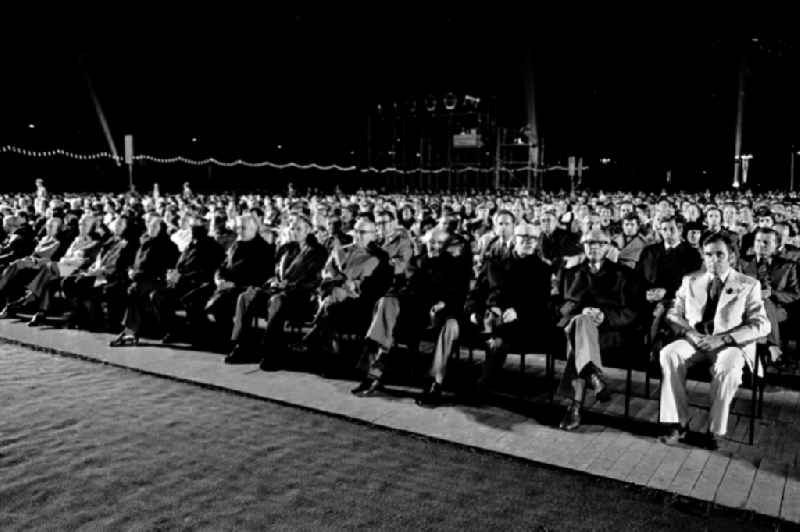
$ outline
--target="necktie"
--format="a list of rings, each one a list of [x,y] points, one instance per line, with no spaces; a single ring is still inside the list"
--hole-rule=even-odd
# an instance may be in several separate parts
[[[722,281],[718,277],[714,276],[708,287],[708,295],[706,305],[703,314],[703,322],[709,322],[713,323],[722,287]]]
[[[757,271],[757,277],[763,284],[768,283],[769,277],[769,272],[767,260],[765,258],[761,258],[758,262]]]

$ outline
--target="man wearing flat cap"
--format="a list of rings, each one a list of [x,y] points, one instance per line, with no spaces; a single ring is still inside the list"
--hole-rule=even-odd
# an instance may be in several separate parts
[[[559,324],[567,334],[567,363],[561,386],[561,393],[571,393],[572,401],[560,425],[563,429],[572,430],[580,426],[580,414],[586,386],[592,387],[598,400],[607,400],[609,396],[602,377],[601,349],[617,345],[621,342],[621,333],[635,321],[641,298],[634,274],[629,269],[606,259],[610,243],[609,235],[600,229],[592,229],[582,236],[585,258],[583,262],[564,271],[559,284],[563,301],[560,311],[562,317]]]
[[[530,347],[533,341],[537,342],[536,348],[551,340],[553,323],[550,307],[550,293],[551,289],[550,268],[535,252],[539,241],[539,231],[534,225],[522,222],[513,228],[513,251],[507,256],[499,255],[487,258],[482,267],[475,288],[471,291],[466,305],[466,309],[472,323],[482,327],[485,335],[487,348],[482,375],[478,383],[478,393],[485,391],[497,371],[502,368],[511,347]]]

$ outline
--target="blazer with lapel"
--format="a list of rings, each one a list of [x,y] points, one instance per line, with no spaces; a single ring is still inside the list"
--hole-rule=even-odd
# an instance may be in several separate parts
[[[760,283],[755,279],[731,269],[720,294],[714,321],[714,334],[730,334],[738,346],[742,348],[748,365],[752,368],[755,358],[756,340],[769,334],[771,328],[765,310],[761,294]],[[708,277],[705,272],[695,272],[684,277],[673,304],[666,318],[678,327],[685,329],[693,328],[702,318],[707,299]]]

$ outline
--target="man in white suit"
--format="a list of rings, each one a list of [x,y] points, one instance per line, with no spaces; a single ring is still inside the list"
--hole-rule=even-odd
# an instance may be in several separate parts
[[[659,439],[664,443],[675,444],[688,433],[689,407],[685,384],[686,368],[699,361],[710,361],[712,378],[710,386],[711,405],[709,428],[703,439],[703,445],[710,449],[717,449],[716,437],[726,435],[730,404],[741,382],[743,366],[747,363],[752,370],[755,358],[756,340],[770,333],[770,326],[762,299],[760,285],[757,280],[735,271],[730,265],[733,246],[726,235],[718,233],[709,236],[703,241],[702,250],[705,270],[685,276],[666,318],[681,337],[660,350],[660,359],[663,375],[660,404],[660,421],[669,425],[669,433]]]

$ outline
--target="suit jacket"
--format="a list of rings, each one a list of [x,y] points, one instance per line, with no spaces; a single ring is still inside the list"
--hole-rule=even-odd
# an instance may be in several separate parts
[[[771,260],[769,267],[768,278],[761,280],[758,274],[758,265],[754,256],[752,259],[741,261],[741,272],[762,282],[762,286],[768,282],[772,292],[769,298],[777,305],[781,307],[785,307],[800,300],[800,284],[798,281],[798,266],[796,262],[775,255]]]
[[[663,243],[652,244],[643,249],[638,261],[636,270],[643,280],[645,289],[656,288],[662,288],[666,290],[665,300],[671,299],[679,287],[684,276],[700,269],[702,265],[702,259],[698,251],[686,242],[682,242],[677,246],[668,252]]]
[[[302,250],[297,242],[290,242],[281,247],[278,252],[276,271],[276,278],[280,281],[286,281],[286,291],[313,291],[320,283],[321,275],[327,256],[326,250],[314,237],[309,236],[305,246]]]
[[[222,262],[225,255],[223,247],[213,238],[206,235],[194,241],[190,241],[183,250],[176,264],[175,268],[179,276],[176,285],[188,288],[212,281],[215,272]]]
[[[550,268],[536,255],[521,257],[513,254],[507,258],[496,257],[485,262],[479,274],[475,288],[471,291],[467,305],[467,313],[481,313],[487,308],[495,306],[503,310],[514,308],[520,320],[527,323],[542,324],[547,321],[552,323],[549,304],[551,287]]]
[[[382,248],[388,255],[390,260],[395,259],[393,266],[395,275],[401,275],[405,273],[413,254],[413,248],[411,239],[408,231],[404,228],[400,227],[390,235],[386,239],[382,244]]]
[[[558,263],[566,256],[581,253],[582,249],[579,243],[578,235],[561,228],[556,228],[552,234],[541,233],[539,248],[543,257],[553,263]]]
[[[268,244],[259,234],[249,241],[238,240],[228,249],[226,258],[219,270],[219,274],[222,278],[239,286],[261,286],[269,277],[274,267],[274,256],[275,252],[274,245]]]
[[[764,307],[759,281],[731,268],[720,295],[714,320],[714,334],[729,334],[742,349],[748,364],[752,367],[755,359],[756,340],[769,334],[771,327]],[[696,324],[702,321],[710,278],[705,272],[696,272],[684,277],[671,308],[667,314],[667,320],[680,330],[693,329]]]
[[[573,316],[579,315],[584,308],[591,307],[599,308],[606,316],[600,327],[601,332],[611,329],[616,330],[622,329],[634,323],[641,309],[643,298],[640,290],[640,286],[631,270],[608,260],[604,260],[598,272],[592,272],[587,261],[563,271],[560,281],[560,292],[563,298],[560,326],[565,326]]]
[[[459,318],[463,315],[465,301],[472,277],[472,268],[471,255],[465,255],[461,257],[453,257],[445,252],[436,257],[431,257],[426,254],[415,256],[410,263],[408,283],[399,289],[400,294],[413,301],[415,312],[421,314],[420,318],[427,318],[427,313],[432,306],[440,301],[445,303],[445,308],[441,311],[442,316]]]
[[[614,237],[614,242],[620,250],[619,256],[617,262],[622,265],[630,268],[635,269],[643,251],[649,244],[642,236],[638,234],[626,241],[626,237],[621,234]]]
[[[111,236],[107,241],[103,243],[99,252],[91,269],[101,271],[104,277],[108,279],[117,279],[126,277],[126,269],[133,259],[133,254],[127,240],[116,236]]]

